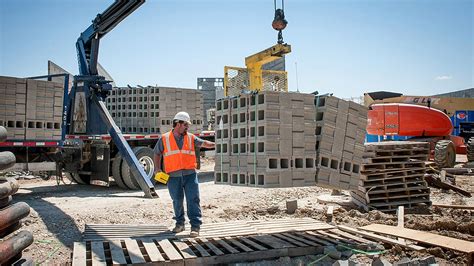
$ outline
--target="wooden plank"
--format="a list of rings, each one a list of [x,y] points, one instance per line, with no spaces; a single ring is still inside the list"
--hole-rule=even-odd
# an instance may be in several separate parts
[[[147,241],[142,241],[142,242],[149,257],[152,262],[161,262],[165,261],[161,253],[153,240],[145,240]]]
[[[105,253],[102,241],[93,241],[95,242],[91,242],[91,253],[92,265],[106,265]]]
[[[200,238],[200,239],[204,245],[205,245],[210,249],[217,255],[224,255],[224,252],[223,252],[213,244],[212,245],[211,241],[205,238]]]
[[[297,246],[303,247],[310,246],[302,241],[298,240],[297,240],[293,238],[289,237],[283,233],[284,234],[274,234],[274,236],[284,240]]]
[[[444,208],[461,209],[474,210],[474,205],[454,205],[438,204],[434,204],[431,206],[436,207]]]
[[[333,245],[333,243],[329,242],[319,238],[319,236],[315,237],[314,235],[310,234],[310,231],[306,231],[305,233],[296,232],[295,234],[296,234],[302,237],[310,240],[320,244],[321,245]]]
[[[252,236],[251,238],[267,245],[275,249],[285,249],[295,247],[294,245],[288,242],[270,235],[259,235],[255,236]]]
[[[232,253],[238,253],[240,252],[228,244],[223,240],[219,238],[213,238],[216,242],[220,244],[221,246],[227,250]]]
[[[168,258],[172,261],[179,260],[183,259],[183,258],[180,254],[174,247],[168,239],[165,239],[158,241],[159,246],[160,246]]]
[[[173,240],[173,244],[179,249],[179,251],[184,259],[190,259],[197,258],[197,256],[188,245],[184,242],[180,240]]]
[[[337,234],[333,234],[329,232],[322,230],[318,230],[317,233],[327,237],[330,239],[334,239],[336,241],[348,243],[353,243],[353,241],[339,236]]]
[[[201,255],[201,257],[209,257],[210,255],[198,242],[197,243],[195,239],[190,238],[188,239],[187,239],[199,252]]]
[[[330,229],[329,231],[333,232],[334,233],[342,236],[346,238],[355,240],[356,241],[361,243],[365,243],[367,244],[373,242],[368,240],[346,232],[342,231],[338,229]]]
[[[474,252],[474,243],[467,241],[449,237],[439,235],[427,232],[416,230],[385,225],[379,224],[373,224],[361,227],[359,229],[390,235],[407,239],[436,246],[438,246],[467,253],[471,253]]]
[[[86,246],[85,242],[74,242],[73,255],[74,253],[73,258],[72,265],[75,266],[81,266],[86,265]]]
[[[245,237],[241,237],[239,238],[238,239],[238,240],[244,242],[249,245],[258,250],[264,251],[262,250],[266,250],[268,249],[264,247]]]
[[[126,239],[128,240],[124,240],[126,248],[128,252],[130,259],[132,263],[145,263],[146,261],[143,256],[136,240],[132,240]]]
[[[250,252],[253,251],[253,250],[246,246],[241,243],[241,242],[229,237],[225,237],[225,239],[229,241],[235,245],[236,246],[237,246],[246,252]]]
[[[305,232],[321,239],[325,240],[325,241],[330,243],[330,245],[336,245],[340,244],[340,242],[331,238],[326,237],[326,236],[321,234],[318,232],[310,231]]]
[[[308,235],[305,233],[283,233],[282,235],[296,240],[302,242],[307,245],[312,246],[318,246],[322,245],[318,242],[311,239],[313,237],[311,236],[307,238],[302,237]]]
[[[120,240],[112,240],[114,241],[109,241],[110,250],[111,252],[112,262],[114,265],[127,264],[126,260]]]
[[[398,240],[382,236],[367,232],[355,229],[356,228],[346,227],[348,226],[339,225],[338,228],[344,231],[364,236],[364,237],[378,241],[380,241],[394,245],[399,245],[418,251],[425,250],[425,248],[417,245],[412,244],[408,244],[402,243]]]

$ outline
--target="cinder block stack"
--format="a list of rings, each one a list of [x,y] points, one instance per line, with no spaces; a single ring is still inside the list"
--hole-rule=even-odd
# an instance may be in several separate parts
[[[347,101],[331,96],[316,96],[315,100],[316,116],[316,133],[318,156],[318,171],[316,181],[318,185],[331,188],[348,190],[357,189],[359,180],[360,167],[364,150],[365,134],[365,130],[367,122],[367,108],[354,102]]]
[[[63,84],[54,82],[46,81],[24,79],[11,77],[0,77],[0,126],[5,126],[8,130],[8,139],[13,140],[58,140],[61,136],[61,119],[64,89]]]
[[[308,94],[265,91],[255,94],[221,99],[216,101],[216,155],[215,182],[225,184],[270,187],[289,187],[318,185],[340,189],[357,188],[360,164],[362,159],[367,112],[365,107],[330,96],[316,96]]]
[[[423,142],[407,142],[409,141],[397,142],[366,143],[365,147],[364,162],[361,167],[361,179],[358,189],[350,192],[354,202],[366,210],[376,209],[382,211],[396,211],[398,206],[403,206],[408,209],[421,205],[430,205],[430,190],[426,182],[423,177],[425,173],[425,162],[429,157],[430,148],[429,143]]]
[[[200,133],[202,129],[202,94],[196,90],[190,89],[159,87],[149,87],[131,88],[128,87],[124,88],[114,88],[106,101],[108,109],[117,124],[121,129],[123,133],[132,134],[140,134],[163,133],[172,129],[172,120],[175,114],[180,111],[185,111],[189,113],[192,120],[192,124],[189,130],[193,133]]]

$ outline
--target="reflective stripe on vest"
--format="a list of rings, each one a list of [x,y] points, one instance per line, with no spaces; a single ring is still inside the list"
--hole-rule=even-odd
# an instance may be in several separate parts
[[[180,170],[190,170],[196,168],[196,158],[194,148],[194,140],[195,136],[189,133],[184,137],[181,151],[178,146],[175,138],[172,131],[162,134],[162,138],[164,149],[163,153],[164,165],[164,169],[166,173],[169,173]]]

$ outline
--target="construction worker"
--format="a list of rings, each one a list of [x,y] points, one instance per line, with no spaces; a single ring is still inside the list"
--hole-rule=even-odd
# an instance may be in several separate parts
[[[214,148],[215,144],[212,142],[203,140],[188,132],[188,129],[191,124],[190,115],[186,112],[178,112],[173,119],[173,130],[163,134],[156,144],[154,150],[155,155],[154,159],[156,167],[155,174],[163,171],[169,175],[167,184],[170,195],[172,199],[176,223],[173,232],[178,233],[185,230],[185,222],[183,202],[186,196],[187,213],[191,226],[190,236],[195,237],[199,236],[199,232],[202,221],[202,214],[200,206],[200,199],[197,174],[196,171],[196,162],[195,147]],[[163,156],[163,167],[160,161]]]

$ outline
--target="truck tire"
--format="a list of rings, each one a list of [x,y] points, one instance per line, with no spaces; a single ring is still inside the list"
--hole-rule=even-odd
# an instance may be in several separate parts
[[[456,152],[454,144],[451,140],[441,140],[436,143],[435,147],[434,160],[439,168],[450,168],[454,167],[456,160]]]
[[[7,131],[5,127],[1,126],[0,127],[0,142],[4,142],[7,138]]]
[[[146,174],[147,174],[149,179],[151,179],[154,171],[155,167],[153,159],[154,157],[154,153],[152,149],[147,147],[134,147],[133,151],[137,158],[139,162],[144,168]],[[121,169],[122,177],[124,182],[130,189],[135,190],[139,190],[140,186],[132,174],[128,165],[124,160]]]
[[[120,188],[129,189],[131,189],[127,186],[126,186],[123,180],[121,172],[122,163],[123,163],[122,157],[120,153],[117,153],[113,161],[112,166],[112,174],[115,181]]]
[[[7,152],[0,152],[0,170],[3,170],[11,167],[15,165],[16,161],[16,159],[15,155],[11,152],[5,151]]]
[[[466,147],[467,145],[467,156],[468,162],[474,162],[474,137],[470,137],[468,141]]]
[[[71,181],[72,182],[74,182],[78,184],[90,184],[90,176],[86,175],[82,175],[75,173],[65,172],[65,177]]]

